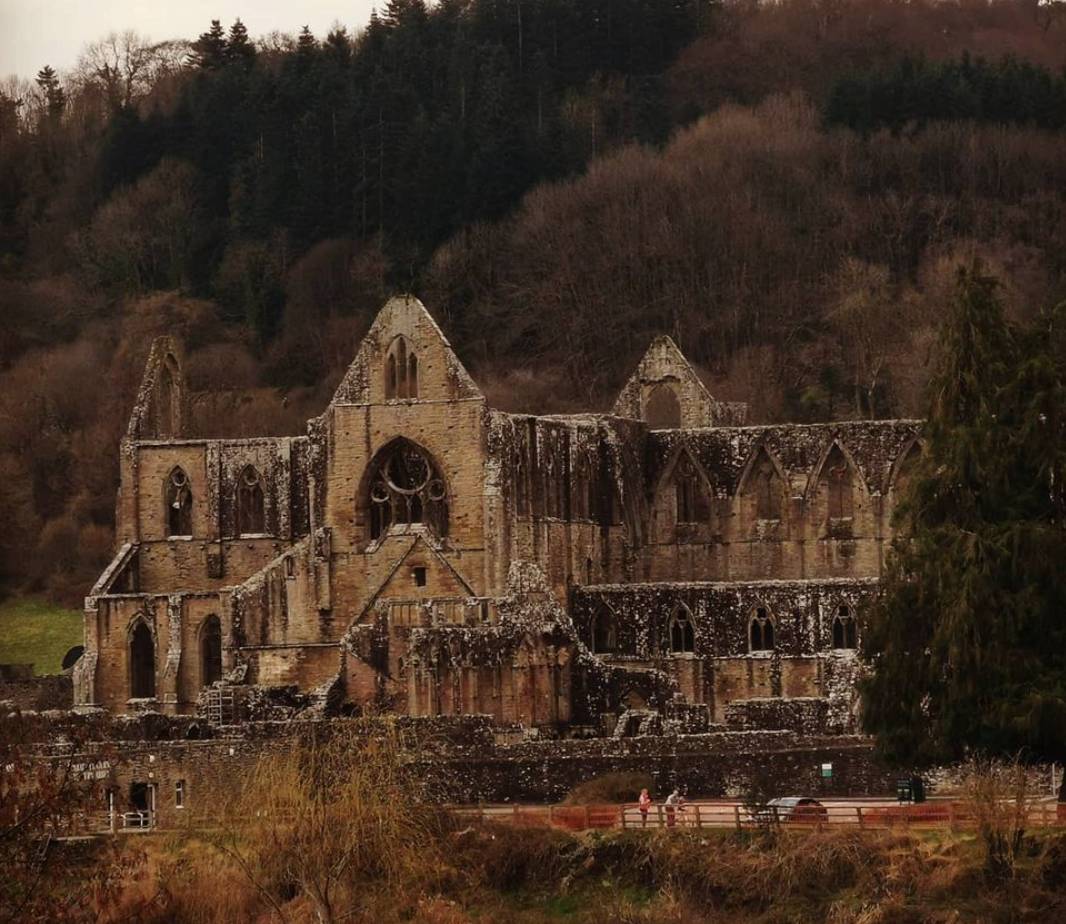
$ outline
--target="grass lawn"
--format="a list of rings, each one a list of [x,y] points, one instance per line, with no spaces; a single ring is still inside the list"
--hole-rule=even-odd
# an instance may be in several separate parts
[[[36,675],[60,673],[63,656],[71,647],[83,644],[83,617],[81,612],[60,608],[36,597],[11,598],[0,604],[0,664],[19,663],[34,663]]]

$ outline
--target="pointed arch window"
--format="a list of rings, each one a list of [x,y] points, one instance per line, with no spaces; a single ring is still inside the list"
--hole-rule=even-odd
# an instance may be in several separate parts
[[[753,652],[762,651],[771,651],[775,649],[774,622],[766,607],[758,607],[750,620],[749,631],[749,651]]]
[[[750,472],[750,492],[753,496],[756,518],[760,520],[780,520],[782,511],[782,487],[781,478],[771,460],[765,451],[761,451]]]
[[[387,399],[401,399],[416,398],[418,394],[418,361],[415,351],[411,349],[405,337],[397,336],[390,345],[385,362],[385,395]]]
[[[156,694],[155,645],[151,630],[143,620],[138,620],[130,636],[129,650],[130,696],[136,699],[154,698]]]
[[[674,474],[678,524],[690,524],[704,522],[710,519],[710,512],[701,477],[694,463],[686,454],[679,459]]]
[[[601,606],[593,616],[591,630],[592,649],[594,653],[608,653],[615,652],[618,646],[617,637],[617,626],[614,614],[607,606]]]
[[[262,534],[266,531],[265,522],[265,496],[261,477],[255,466],[247,465],[239,475],[237,490],[237,525],[238,535]]]
[[[829,520],[841,520],[853,518],[854,509],[853,482],[851,467],[839,446],[835,444],[823,464],[820,479],[820,486],[826,497],[827,503],[827,513]]]
[[[681,425],[681,406],[674,388],[667,384],[661,383],[654,386],[648,394],[644,407],[644,419],[650,429],[678,429]]]
[[[203,624],[200,633],[201,681],[203,686],[208,686],[222,679],[222,637],[220,621],[218,615],[209,615]]]
[[[834,618],[832,630],[833,634],[833,648],[839,650],[857,649],[857,624],[849,605],[840,605]]]
[[[689,610],[683,605],[675,609],[669,624],[669,637],[670,651],[675,654],[695,652],[695,643],[694,628]]]
[[[168,478],[166,489],[166,520],[168,537],[191,537],[193,533],[192,526],[192,511],[193,499],[188,477],[181,467],[176,467],[171,472]]]
[[[369,481],[369,506],[371,539],[382,537],[394,525],[424,524],[440,537],[446,536],[448,528],[448,500],[445,484],[437,466],[427,452],[407,440],[397,440],[382,453],[372,468]]]

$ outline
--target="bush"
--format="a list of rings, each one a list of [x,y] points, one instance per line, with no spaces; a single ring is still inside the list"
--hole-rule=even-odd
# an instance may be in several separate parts
[[[654,796],[654,781],[649,774],[637,772],[615,772],[596,777],[573,788],[564,801],[568,805],[598,805],[631,803],[636,802],[642,789],[647,788]]]

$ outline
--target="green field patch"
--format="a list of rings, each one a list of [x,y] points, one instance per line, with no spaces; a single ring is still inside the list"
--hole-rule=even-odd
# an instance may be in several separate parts
[[[58,607],[36,597],[20,597],[0,603],[0,664],[18,664],[33,663],[36,675],[55,674],[61,671],[62,659],[71,647],[83,644],[83,616],[81,612]]]

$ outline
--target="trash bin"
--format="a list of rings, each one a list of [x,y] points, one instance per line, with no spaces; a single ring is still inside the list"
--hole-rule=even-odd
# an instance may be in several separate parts
[[[913,778],[901,778],[897,780],[896,792],[897,790],[897,798],[900,803],[907,803],[911,802],[913,797],[912,790]]]

